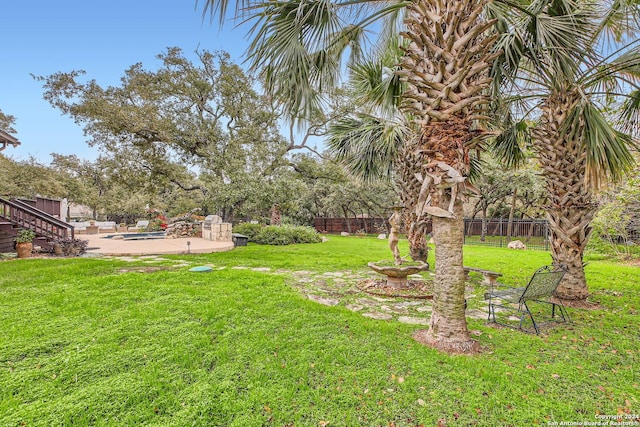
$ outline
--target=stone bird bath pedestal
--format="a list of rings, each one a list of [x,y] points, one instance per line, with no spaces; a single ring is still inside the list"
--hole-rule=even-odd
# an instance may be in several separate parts
[[[401,265],[405,262],[399,254],[398,245],[398,236],[400,225],[402,207],[393,207],[394,212],[389,219],[390,226],[389,241],[389,246],[393,255],[394,259],[393,265],[389,265],[388,262],[382,261],[376,262],[369,262],[368,266],[376,272],[387,276],[387,286],[398,289],[405,289],[409,287],[407,276],[429,269],[429,264],[421,261],[413,262],[409,265]]]

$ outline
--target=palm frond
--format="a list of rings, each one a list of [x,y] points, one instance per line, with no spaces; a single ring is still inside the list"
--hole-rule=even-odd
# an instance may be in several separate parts
[[[248,50],[248,55],[253,71],[258,70],[267,65],[279,65],[287,62],[282,60],[291,49],[309,52],[316,52],[327,47],[326,42],[332,34],[338,33],[342,28],[336,9],[329,1],[294,0],[285,2],[264,2],[260,8],[256,7],[253,17],[255,21],[249,32],[253,39]]]
[[[629,36],[634,37],[640,29],[640,1],[636,0],[614,0],[610,1],[605,1],[603,7],[604,11],[602,20],[599,27],[599,33],[609,37],[615,42],[621,42],[624,38]]]
[[[518,33],[503,33],[496,43],[495,50],[502,53],[494,62],[491,69],[492,84],[492,92],[496,94],[500,93],[504,85],[509,83],[513,84],[514,80],[518,74],[522,61],[525,55],[525,48],[524,41]]]
[[[217,15],[220,25],[223,25],[228,13],[229,1],[225,0],[215,1],[217,0],[204,0],[203,14],[201,15],[205,18],[209,15],[210,20],[213,21]],[[249,0],[235,1],[235,9],[234,18],[240,18],[249,6],[256,2]],[[198,6],[200,0],[196,0],[196,9]]]
[[[526,149],[531,144],[531,137],[528,124],[525,120],[514,121],[510,115],[506,115],[501,124],[501,133],[496,136],[491,146],[491,151],[495,157],[504,163],[507,168],[516,168],[522,165],[527,158]]]
[[[394,58],[385,60],[384,58],[379,61],[366,61],[351,67],[351,76],[350,83],[353,88],[354,96],[362,101],[360,103],[371,105],[383,112],[387,116],[391,117],[398,114],[398,108],[405,85],[395,73],[397,58]]]
[[[472,184],[477,182],[483,177],[482,169],[486,162],[482,160],[479,156],[474,155],[470,155],[469,160],[469,171],[468,176],[469,180]]]
[[[600,91],[606,90],[613,91],[620,87],[620,84],[630,83],[636,85],[640,80],[640,40],[636,40],[630,43],[624,44],[607,55],[601,58],[597,62],[590,64],[592,66],[586,69],[581,79],[581,84],[585,87],[589,87],[600,86]],[[615,85],[608,84],[604,89],[600,83],[601,81],[608,82],[615,82]]]
[[[634,167],[634,159],[629,149],[633,142],[630,136],[616,130],[607,119],[601,110],[586,98],[568,113],[564,126],[559,130],[563,133],[581,135],[581,139],[586,155],[586,171],[585,178],[592,187],[597,189],[604,185],[607,180],[618,181]]]
[[[406,29],[404,21],[406,17],[407,8],[398,8],[389,12],[382,22],[382,29],[380,32],[377,55],[374,52],[374,57],[378,57],[382,58],[387,56],[390,51],[397,50],[400,45],[404,43],[407,43],[405,38],[399,36],[400,33]]]
[[[596,27],[596,10],[589,1],[566,0],[537,0],[532,2],[512,28],[511,33],[518,36],[517,40],[522,40],[522,49],[528,60],[539,75],[547,75],[547,84],[559,86],[565,82],[574,80],[585,60],[593,56],[592,37]]]
[[[326,98],[340,84],[345,62],[352,63],[360,60],[365,44],[366,26],[404,7],[402,1],[380,2],[369,0],[338,1],[320,0],[294,0],[290,1],[245,1],[241,12],[246,22],[252,22],[249,32],[251,43],[246,54],[251,72],[260,74],[270,95],[281,104],[287,117],[292,120],[313,116],[322,108]],[[209,0],[206,4],[207,10],[214,14],[226,12],[226,2],[217,2]],[[348,62],[346,56],[347,51],[350,55]]]
[[[637,138],[640,138],[640,88],[630,93],[620,109],[620,114],[618,122],[622,131]]]
[[[354,33],[354,30],[343,28],[334,5],[326,0],[316,1],[299,0],[283,2],[264,2],[253,11],[255,22],[250,32],[253,36],[253,40],[249,47],[247,54],[253,72],[260,72],[270,94],[280,101],[289,117],[309,117],[322,107],[321,93],[328,87],[333,87],[340,74],[341,50],[327,48],[327,40],[332,39],[335,44],[336,37],[330,39],[332,35],[341,34],[343,39]]]
[[[356,63],[362,59],[364,53],[363,50],[365,34],[365,29],[360,26],[352,24],[345,27],[336,33],[329,36],[327,48],[333,51],[335,56],[343,53],[348,50],[350,51],[349,63]]]
[[[400,122],[387,120],[364,114],[353,116],[345,117],[330,125],[327,142],[328,152],[334,156],[336,160],[342,164],[350,174],[370,182],[389,179],[393,172],[394,164],[398,159],[398,153],[410,131]]]

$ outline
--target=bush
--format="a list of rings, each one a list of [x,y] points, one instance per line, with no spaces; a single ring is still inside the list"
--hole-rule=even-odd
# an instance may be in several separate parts
[[[266,226],[262,228],[260,232],[253,241],[260,244],[279,245],[284,245],[302,243],[316,243],[321,242],[321,237],[314,228],[303,226],[288,226]]]
[[[35,237],[35,232],[29,229],[21,229],[17,234],[17,236],[13,240],[17,243],[27,243],[32,242]]]
[[[61,250],[63,256],[77,256],[85,252],[87,246],[90,241],[74,238],[67,238],[63,239],[58,239],[54,242],[54,246],[59,246]]]
[[[232,232],[244,235],[248,237],[249,241],[255,242],[255,240],[262,230],[264,226],[260,224],[248,223],[241,223],[234,226]]]
[[[149,220],[149,224],[147,228],[146,227],[146,231],[153,232],[158,231],[162,231],[166,230],[168,225],[166,217],[162,215],[160,215],[156,217]]]
[[[596,253],[611,254],[627,258],[631,258],[634,254],[633,246],[635,245],[629,232],[630,225],[632,221],[632,216],[625,211],[625,206],[618,202],[611,202],[601,208],[594,218],[591,224],[593,231],[592,236],[587,247],[587,251]]]
[[[285,225],[279,226],[265,226],[260,224],[248,223],[242,223],[233,227],[233,232],[247,236],[250,241],[260,244],[275,245],[284,245],[300,243],[317,243],[322,241],[321,237],[313,227]]]
[[[288,229],[284,227],[280,226],[265,226],[261,231],[256,237],[254,241],[259,244],[274,245],[285,245],[293,243]]]

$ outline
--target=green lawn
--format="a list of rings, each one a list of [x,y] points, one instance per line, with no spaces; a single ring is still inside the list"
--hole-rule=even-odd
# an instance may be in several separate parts
[[[597,415],[640,414],[640,340],[638,325],[640,268],[607,261],[592,260],[585,269],[594,301],[601,302],[604,310],[569,310],[575,324],[548,328],[541,337],[489,326],[484,321],[468,319],[485,351],[477,356],[448,356],[416,343],[410,336],[420,326],[368,319],[341,306],[329,307],[308,300],[292,285],[290,271],[301,270],[320,272],[364,270],[365,263],[390,257],[386,242],[373,238],[331,237],[328,243],[279,247],[249,245],[224,254],[169,256],[161,262],[90,259],[37,259],[0,262],[0,426],[104,425],[237,426],[436,426],[504,426],[547,425],[551,422],[598,422]],[[536,268],[550,261],[549,253],[466,246],[464,264],[504,272],[503,282],[516,285],[527,279]],[[212,264],[217,268],[213,273],[190,273],[183,260],[193,265]],[[272,268],[269,273],[237,268],[233,266]]]

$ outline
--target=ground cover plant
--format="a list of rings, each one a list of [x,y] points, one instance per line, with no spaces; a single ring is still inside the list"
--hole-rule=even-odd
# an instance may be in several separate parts
[[[585,269],[593,296],[602,308],[594,310],[569,309],[574,323],[545,329],[541,337],[487,325],[483,319],[469,318],[469,325],[484,352],[474,356],[449,356],[414,342],[411,333],[425,326],[370,319],[348,310],[343,302],[331,308],[305,298],[295,272],[321,275],[328,283],[332,274],[346,271],[367,274],[366,262],[390,258],[386,242],[371,238],[329,236],[327,243],[270,247],[251,244],[226,253],[129,259],[35,259],[0,261],[0,425],[125,425],[300,426],[545,425],[550,422],[598,421],[597,416],[640,413],[639,339],[637,326],[640,270],[637,266],[604,260],[591,260]],[[547,252],[469,246],[465,248],[465,265],[501,271],[503,283],[518,285],[551,258]],[[481,306],[482,285],[474,277],[469,301],[471,310]],[[189,267],[206,264],[214,267],[213,273],[190,273]],[[348,294],[357,297],[357,288],[347,283]],[[406,242],[401,242],[401,253],[407,253]]]

